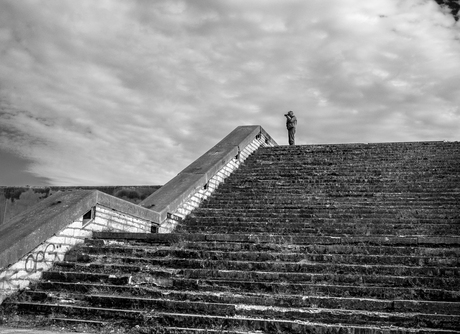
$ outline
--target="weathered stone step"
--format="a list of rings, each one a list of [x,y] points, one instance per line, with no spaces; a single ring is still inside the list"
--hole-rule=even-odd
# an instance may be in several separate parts
[[[397,161],[412,160],[424,162],[435,160],[438,157],[444,160],[450,158],[452,155],[446,155],[454,152],[458,152],[458,148],[454,147],[447,147],[442,145],[419,147],[415,146],[403,147],[401,143],[400,146],[372,146],[370,143],[368,147],[362,146],[358,148],[350,149],[350,147],[324,147],[320,148],[315,145],[302,146],[302,145],[292,148],[280,146],[267,148],[261,148],[253,154],[258,158],[263,158],[263,161],[275,160],[288,161],[287,157],[298,156],[304,154],[314,158],[319,157],[331,160],[335,157],[345,159],[357,159],[361,160],[367,158],[374,159],[379,156],[381,161],[389,161],[393,159]]]
[[[259,331],[248,331],[246,330],[242,331],[237,329],[233,330],[218,329],[198,328],[173,327],[163,326],[161,327],[167,332],[165,333],[184,334],[203,334],[201,333],[208,334],[214,334],[212,333],[221,334],[261,334],[261,332]]]
[[[456,223],[460,223],[460,218],[457,211],[435,212],[430,213],[421,211],[417,212],[413,212],[406,210],[389,210],[385,212],[381,211],[375,211],[373,212],[361,210],[348,211],[332,210],[325,208],[321,210],[312,210],[307,208],[301,209],[297,209],[293,207],[280,208],[272,211],[269,207],[264,211],[257,208],[241,208],[235,207],[234,210],[211,208],[202,208],[198,211],[194,212],[193,218],[210,217],[217,221],[220,218],[238,218],[253,217],[272,218],[272,220],[278,218],[281,220],[286,217],[294,219],[305,218],[303,219],[320,218],[326,219],[330,218],[341,219],[346,219],[351,222],[354,220],[357,221],[362,218],[371,219],[391,220],[395,221],[412,219],[412,222],[419,219],[425,221],[430,220]]]
[[[234,251],[230,250],[222,251],[194,248],[186,249],[188,248],[177,249],[173,247],[169,248],[164,247],[160,248],[146,247],[141,246],[135,247],[126,245],[101,247],[83,246],[66,254],[65,261],[88,262],[94,260],[95,256],[103,255],[115,259],[120,256],[136,258],[155,258],[170,257],[186,259],[218,260],[259,261],[278,261],[297,262],[302,261],[334,263],[363,264],[399,265],[410,266],[431,266],[435,267],[444,266],[449,266],[451,267],[460,265],[460,250],[455,254],[449,254],[441,253],[441,255],[427,252],[431,256],[397,255],[369,255],[369,248],[361,248],[359,254],[358,249],[353,250],[353,254],[349,248],[347,253],[326,254],[324,253],[307,253],[310,249],[297,250],[293,249],[286,249],[281,253],[279,249],[275,250],[257,251]]]
[[[327,154],[334,153],[346,153],[347,156],[353,153],[358,154],[362,154],[379,155],[383,152],[400,152],[406,154],[408,152],[415,152],[429,154],[441,154],[445,151],[450,152],[453,150],[458,150],[458,142],[432,141],[423,141],[421,142],[394,142],[372,143],[357,143],[335,144],[319,144],[305,145],[287,146],[283,145],[272,147],[261,147],[257,152],[257,154],[267,154],[271,155],[275,152],[277,156],[283,152],[288,155],[297,152],[311,152],[317,154],[322,152]],[[423,158],[423,155],[416,154],[416,157]]]
[[[405,312],[405,314],[401,314],[395,308],[395,312],[372,311],[368,308],[365,313],[355,309],[351,310],[343,309],[334,309],[322,307],[304,308],[296,308],[292,306],[288,308],[277,306],[266,307],[259,305],[227,303],[216,303],[199,301],[143,298],[139,297],[125,297],[109,295],[88,295],[85,299],[93,305],[105,307],[121,307],[133,309],[152,308],[161,312],[178,312],[214,315],[237,316],[259,316],[265,318],[296,320],[300,319],[309,321],[314,320],[318,321],[320,319],[325,322],[330,322],[330,317],[335,317],[339,316],[341,320],[333,319],[333,322],[370,324],[372,323],[379,324],[381,320],[390,317],[394,325],[408,326],[412,328],[414,319],[409,319],[413,317],[423,316],[424,322],[432,322],[428,327],[441,328],[458,328],[452,326],[455,322],[460,323],[460,316],[457,314],[446,314],[440,315],[431,313],[421,312],[417,314],[407,308],[411,305],[402,301],[396,308]],[[351,320],[350,318],[360,318],[359,320],[355,319]],[[440,327],[439,322],[444,322]],[[344,319],[347,315],[348,319]]]
[[[235,221],[230,218],[220,220],[216,222],[213,218],[202,218],[197,220],[193,219],[186,221],[184,226],[177,229],[176,232],[187,231],[200,231],[204,233],[217,233],[221,231],[230,231],[233,233],[265,233],[288,234],[299,233],[306,234],[343,236],[348,235],[428,235],[435,236],[450,235],[454,236],[460,234],[460,224],[437,224],[433,225],[427,224],[378,224],[358,223],[354,224],[348,223],[332,223],[318,224],[295,222],[289,221],[283,223],[252,221],[248,217],[247,221]]]
[[[111,308],[107,308],[84,306],[60,304],[39,303],[33,302],[17,302],[13,304],[17,309],[17,313],[30,313],[34,312],[40,314],[52,315],[54,317],[61,318],[66,317],[81,318],[87,320],[117,320],[129,323],[137,322],[140,323],[144,322],[146,313],[145,311]]]
[[[161,324],[166,325],[174,324],[176,326],[185,326],[200,323],[208,328],[215,326],[219,328],[244,328],[250,330],[255,330],[261,333],[282,333],[297,334],[310,333],[333,334],[349,333],[372,334],[394,334],[427,333],[426,328],[411,329],[396,327],[391,327],[384,324],[380,326],[362,325],[334,324],[328,324],[311,321],[296,320],[292,321],[287,320],[240,317],[236,318],[220,316],[204,316],[200,317],[195,315],[171,313],[162,313],[159,320]],[[458,334],[459,332],[455,330],[429,329],[429,333]]]
[[[426,161],[422,161],[414,159],[409,161],[396,158],[392,160],[386,160],[378,158],[367,157],[363,159],[362,157],[355,157],[347,159],[342,159],[341,157],[335,156],[329,158],[322,156],[309,157],[305,155],[299,155],[292,157],[290,161],[275,158],[255,156],[252,160],[246,163],[244,166],[252,171],[256,170],[263,171],[263,167],[269,171],[274,171],[278,169],[287,169],[288,165],[295,169],[302,169],[306,170],[311,169],[337,169],[338,172],[345,170],[351,173],[355,172],[362,173],[373,173],[373,175],[384,175],[389,172],[396,170],[403,173],[415,173],[436,174],[445,169],[450,170],[455,170],[460,159],[457,157],[442,161],[440,160],[431,160],[428,165]],[[357,166],[356,170],[351,169],[352,166]],[[296,159],[301,161],[292,161]],[[418,167],[413,169],[410,167]]]
[[[275,204],[279,202],[285,202],[292,203],[297,201],[300,203],[313,204],[341,203],[348,204],[355,204],[366,203],[382,205],[386,203],[392,204],[396,202],[407,204],[411,202],[428,204],[434,201],[442,201],[443,205],[458,205],[458,194],[453,192],[449,192],[441,193],[437,192],[427,193],[414,192],[410,193],[388,193],[363,191],[355,193],[361,196],[350,196],[336,197],[338,196],[331,197],[329,193],[318,188],[311,189],[306,193],[304,188],[291,188],[288,192],[276,191],[272,189],[268,190],[256,190],[249,186],[236,188],[226,189],[218,188],[215,192],[216,197],[210,197],[207,201],[203,202],[204,206],[217,200],[217,195],[225,201],[229,202],[236,201],[240,201],[250,204],[254,201],[261,204],[266,203],[271,204]],[[263,191],[263,196],[259,193]]]
[[[237,174],[224,185],[224,187],[243,187],[249,184],[256,187],[263,186],[263,182],[279,182],[282,184],[298,183],[315,184],[323,186],[346,182],[346,184],[341,184],[342,187],[360,186],[365,185],[369,187],[382,188],[388,188],[395,185],[399,188],[415,189],[419,185],[425,186],[419,190],[427,192],[431,189],[436,189],[444,187],[447,189],[455,189],[448,184],[448,182],[454,182],[459,179],[457,174],[460,168],[444,168],[435,173],[410,171],[403,172],[399,167],[392,170],[369,172],[358,171],[359,166],[351,165],[347,168],[343,166],[335,168],[318,168],[306,167],[296,168],[292,165],[288,165],[284,168],[278,166],[272,170],[263,169],[258,171],[255,167],[249,172]]]
[[[214,323],[206,323],[206,318],[210,318],[214,315],[228,319],[241,319],[241,317],[270,321],[301,321],[308,322],[315,321],[328,324],[340,323],[350,326],[379,326],[384,325],[390,320],[393,326],[406,327],[416,327],[423,323],[425,329],[457,329],[460,320],[458,315],[444,315],[406,312],[402,313],[394,313],[330,309],[303,309],[276,307],[266,307],[247,305],[215,304],[196,302],[190,302],[155,300],[140,298],[131,299],[124,297],[115,297],[110,298],[100,298],[92,297],[100,304],[110,306],[114,304],[131,307],[142,307],[138,310],[104,307],[94,307],[71,305],[25,302],[19,302],[15,304],[19,312],[27,312],[31,311],[52,314],[61,314],[74,317],[85,316],[122,319],[126,321],[141,321],[146,322],[146,317],[152,306],[160,307],[160,311],[155,312],[154,316],[164,325],[173,326],[182,326],[177,320],[184,316],[190,319],[190,315],[195,318],[196,324],[188,324],[189,327],[198,327],[202,328],[206,325],[214,325]],[[174,319],[164,319],[163,315],[168,313],[169,309],[176,310]],[[247,329],[256,330],[253,321]],[[198,312],[190,314],[192,310]],[[179,313],[182,309],[185,313]]]
[[[136,234],[127,244],[127,240],[115,241],[100,239],[92,239],[86,240],[85,244],[91,247],[103,247],[116,248],[121,247],[128,252],[134,252],[134,254],[143,254],[150,249],[169,252],[170,247],[178,252],[191,250],[194,251],[213,251],[236,252],[245,251],[253,253],[256,252],[262,252],[266,253],[273,252],[312,254],[321,254],[325,255],[342,254],[352,254],[361,255],[363,254],[381,256],[391,256],[427,257],[440,261],[451,258],[460,258],[460,249],[453,244],[453,248],[448,245],[443,245],[435,240],[429,245],[411,245],[410,247],[393,245],[381,245],[377,246],[365,244],[306,244],[302,245],[285,243],[286,242],[272,243],[268,242],[260,243],[248,241],[239,242],[235,241],[223,242],[207,241],[203,238],[194,240],[187,240],[180,234],[156,234],[152,236],[144,234],[145,240]],[[166,240],[174,240],[170,246],[163,246],[156,243],[157,238],[164,241],[163,236],[167,236]],[[121,237],[128,239],[133,237],[131,234],[127,235],[123,234]],[[104,234],[98,236],[104,238]],[[73,254],[72,250],[69,254]]]
[[[453,180],[450,182],[433,184],[416,182],[415,180],[411,183],[395,182],[393,183],[387,182],[383,184],[357,183],[348,183],[346,179],[344,180],[323,181],[315,178],[309,179],[298,177],[292,177],[283,179],[280,177],[269,177],[265,178],[260,178],[255,182],[250,182],[246,184],[243,180],[233,187],[230,184],[220,191],[233,191],[235,192],[250,188],[255,192],[271,194],[276,193],[280,194],[284,192],[288,194],[298,193],[302,193],[321,194],[327,191],[332,198],[340,196],[356,196],[364,194],[372,197],[376,194],[382,193],[409,194],[415,195],[439,192],[448,196],[454,196],[458,195],[458,189],[455,185],[458,180]]]
[[[261,194],[282,194],[283,192],[288,194],[301,193],[320,194],[326,195],[325,192],[332,198],[336,197],[361,196],[365,195],[374,198],[375,194],[388,192],[397,194],[402,193],[416,195],[422,193],[434,193],[439,192],[447,196],[458,196],[458,189],[455,185],[458,180],[454,180],[448,183],[430,184],[417,182],[405,184],[400,182],[388,183],[388,182],[383,185],[378,185],[366,183],[350,183],[345,180],[333,180],[329,182],[323,182],[317,179],[313,179],[295,178],[291,177],[284,180],[279,180],[267,176],[267,179],[259,178],[256,184],[253,182],[243,186],[242,185],[231,187],[231,185],[221,190],[221,192],[228,191],[237,192],[250,187],[253,192],[258,192]]]
[[[55,305],[38,305],[30,304],[18,305],[20,312],[24,313],[31,312],[40,312],[46,314],[50,314],[57,313],[69,316],[80,313],[91,314],[103,314],[105,318],[113,319],[114,323],[124,320],[125,324],[140,324],[146,325],[146,329],[159,326],[162,328],[189,328],[191,333],[195,333],[194,328],[199,328],[198,334],[204,329],[219,333],[237,333],[244,329],[243,333],[250,333],[253,331],[268,333],[289,333],[296,334],[313,332],[317,333],[340,334],[345,330],[349,333],[372,334],[381,334],[426,333],[426,328],[414,329],[396,327],[376,326],[366,325],[328,324],[298,320],[288,320],[274,319],[252,318],[241,316],[237,317],[215,316],[180,313],[157,312],[150,314],[144,311],[133,311],[97,308],[81,308],[69,306]],[[459,334],[457,330],[437,329],[430,329],[430,333],[437,333],[448,334],[446,333]],[[227,331],[222,331],[223,327]]]
[[[417,281],[419,276],[423,276],[441,278],[460,277],[460,268],[435,266],[431,267],[427,266],[404,266],[400,264],[394,265],[385,265],[380,263],[368,264],[358,264],[328,263],[323,262],[317,263],[311,262],[304,259],[297,262],[265,261],[252,261],[230,260],[225,258],[216,260],[206,259],[174,258],[157,258],[151,257],[147,258],[131,257],[116,257],[112,256],[107,262],[103,259],[95,263],[63,262],[65,261],[57,262],[54,270],[59,270],[62,268],[82,272],[92,272],[97,269],[100,273],[111,273],[124,272],[129,273],[140,272],[149,273],[155,276],[163,275],[165,274],[156,267],[164,267],[170,269],[201,269],[224,270],[247,271],[281,272],[306,273],[332,273],[354,275],[379,275],[402,276],[413,276],[413,280]],[[167,273],[182,275],[181,271]]]
[[[229,194],[229,196],[222,195],[219,201],[213,200],[204,202],[200,208],[218,208],[227,205],[231,205],[235,207],[261,208],[267,205],[292,206],[293,204],[298,205],[302,204],[306,205],[313,210],[330,208],[330,207],[354,209],[361,208],[397,209],[416,210],[420,208],[425,210],[432,209],[438,210],[443,208],[452,210],[459,207],[459,204],[454,197],[451,202],[446,201],[441,205],[433,203],[432,199],[426,198],[420,200],[410,199],[412,200],[391,198],[387,200],[383,199],[380,202],[378,198],[371,200],[343,201],[336,200],[336,201],[322,199],[294,196],[290,197],[276,198],[264,198],[264,196],[256,195],[234,196],[234,194]]]
[[[345,219],[326,217],[320,217],[292,219],[288,217],[288,221],[271,217],[224,216],[220,217],[206,216],[204,215],[200,217],[195,216],[186,218],[182,223],[187,226],[207,226],[207,224],[214,226],[222,225],[223,229],[229,226],[246,226],[283,227],[300,227],[312,229],[321,229],[321,231],[332,229],[336,230],[345,229],[360,230],[365,228],[376,229],[404,229],[411,230],[415,229],[428,230],[446,230],[450,229],[457,230],[460,223],[456,223],[456,219],[416,219],[408,217],[404,218],[357,218],[353,220],[352,218]]]
[[[170,294],[174,292],[179,295],[187,291],[191,294],[215,293],[219,295],[230,295],[234,297],[247,294],[268,295],[281,297],[285,295],[295,296],[299,298],[314,297],[349,298],[387,300],[403,300],[445,302],[460,303],[460,294],[456,291],[440,289],[364,286],[334,285],[296,283],[288,284],[277,282],[248,282],[217,280],[201,280],[182,278],[175,278],[167,280],[152,280],[129,285],[114,285],[103,283],[91,283],[52,281],[41,281],[33,288],[50,291],[77,293],[115,293],[123,295],[162,297],[163,291]],[[265,301],[270,302],[268,296]],[[179,299],[190,298],[184,297]]]
[[[370,159],[363,161],[356,159],[343,160],[341,159],[326,159],[318,157],[313,158],[303,157],[299,157],[303,161],[285,160],[270,160],[264,161],[255,156],[250,161],[246,161],[242,170],[235,171],[237,176],[246,175],[253,175],[257,173],[260,175],[282,173],[307,173],[312,171],[318,172],[317,176],[331,175],[332,176],[349,175],[357,177],[361,175],[366,176],[371,176],[376,178],[392,176],[396,178],[408,175],[431,176],[440,176],[441,172],[448,176],[453,175],[448,172],[458,171],[458,165],[460,158],[443,161],[430,161],[430,166],[425,162],[420,162],[413,160],[411,162],[399,160],[389,162],[378,159]]]
[[[170,234],[121,233],[105,232],[98,232],[93,234],[93,237],[98,239],[109,238],[116,240],[139,240],[145,242],[159,243],[170,242],[192,241],[221,242],[237,242],[260,243],[289,243],[295,245],[315,244],[324,245],[350,244],[391,245],[395,246],[400,245],[412,246],[429,245],[443,246],[447,245],[451,246],[460,245],[460,236],[444,236],[440,237],[420,236],[351,236],[347,237],[331,236],[314,236],[298,234],[296,235],[282,235],[262,233],[258,234],[242,234],[218,233],[212,234],[192,233]]]
[[[95,282],[99,281],[114,284],[133,284],[144,283],[145,279],[154,282],[166,281],[170,283],[172,278],[204,279],[223,280],[234,280],[242,283],[246,281],[255,281],[259,282],[272,281],[290,283],[342,284],[360,286],[364,284],[371,286],[380,286],[395,287],[399,286],[411,288],[427,288],[454,289],[460,285],[460,278],[448,277],[416,276],[416,277],[399,275],[368,274],[339,272],[314,273],[310,272],[254,271],[222,269],[179,269],[181,270],[151,268],[147,266],[109,265],[105,266],[94,264],[92,270],[102,266],[109,273],[101,273],[66,271],[62,270],[45,272],[42,279],[67,282]],[[91,266],[86,267],[91,271]]]
[[[280,293],[320,296],[331,295],[343,297],[381,298],[386,299],[397,298],[418,300],[416,299],[439,301],[452,301],[456,302],[460,301],[460,295],[454,290],[450,290],[431,288],[413,288],[393,286],[373,286],[369,285],[365,286],[351,285],[336,283],[325,284],[321,282],[317,284],[315,283],[294,282],[287,284],[283,282],[255,281],[247,281],[216,279],[206,279],[174,278],[168,286],[177,289],[198,289],[204,291],[231,291],[236,293],[245,292]]]
[[[260,151],[255,153],[253,159],[247,162],[248,166],[257,165],[286,164],[288,163],[300,165],[310,163],[320,165],[331,165],[340,164],[345,165],[350,163],[363,164],[367,163],[371,166],[380,164],[382,166],[401,166],[407,168],[407,164],[416,165],[427,168],[434,164],[438,166],[451,163],[459,160],[458,155],[458,151],[454,151],[455,154],[448,157],[440,154],[420,153],[423,158],[411,157],[407,159],[407,157],[398,152],[389,152],[377,154],[375,152],[368,154],[354,154],[350,152],[346,154],[331,152],[265,152]]]
[[[275,295],[256,293],[239,293],[196,291],[180,291],[161,289],[146,289],[131,287],[122,290],[125,294],[129,292],[129,296],[119,298],[141,299],[135,308],[141,307],[140,303],[149,303],[144,299],[153,299],[152,303],[158,303],[159,300],[164,301],[170,300],[174,301],[197,302],[232,305],[251,305],[298,308],[312,308],[362,310],[377,312],[400,312],[404,311],[426,313],[439,313],[455,315],[460,315],[460,303],[453,302],[413,300],[358,298],[326,296],[315,296],[280,294]],[[85,290],[86,294],[79,293],[79,287],[65,286],[63,290],[59,284],[55,286],[60,289],[55,291],[28,290],[23,293],[18,301],[46,301],[50,303],[68,303],[72,301],[84,301],[97,304],[99,298],[109,299],[114,296],[114,301],[104,300],[101,305],[112,305],[118,307],[123,304],[116,301],[121,286],[98,286],[93,284]]]
[[[326,206],[322,207],[302,207],[293,202],[291,205],[282,205],[262,206],[258,207],[254,206],[229,207],[221,206],[204,206],[200,208],[193,213],[193,217],[199,217],[203,215],[212,215],[213,217],[228,216],[269,216],[278,215],[300,217],[304,216],[308,218],[313,217],[330,217],[334,216],[338,217],[345,216],[360,217],[358,216],[381,217],[391,217],[407,215],[411,217],[420,217],[426,219],[430,217],[439,219],[444,218],[455,218],[460,219],[460,214],[457,208],[420,208],[409,210],[403,210],[389,206],[385,207],[355,207],[351,208],[343,207]]]
[[[202,269],[185,269],[180,272],[185,278],[200,279],[227,280],[246,281],[274,281],[285,282],[285,284],[298,283],[312,283],[333,284],[354,285],[359,286],[363,285],[376,286],[420,288],[418,287],[445,289],[456,289],[460,284],[460,278],[446,277],[414,276],[380,275],[370,275],[360,274],[356,275],[344,273],[315,273],[283,272],[261,271],[224,270]]]
[[[85,272],[81,273],[79,272],[57,271],[47,271],[42,273],[42,278],[46,280],[62,281],[67,282],[103,282],[103,283],[119,285],[129,284],[130,280],[130,275],[116,275],[96,273],[89,273]]]
[[[409,163],[413,165],[416,164],[426,168],[434,164],[437,166],[454,162],[458,160],[458,151],[448,152],[455,153],[448,157],[442,152],[436,153],[432,152],[426,153],[420,153],[421,159],[414,156],[408,157],[406,153],[388,151],[384,152],[364,154],[360,151],[357,155],[352,152],[327,152],[309,151],[285,152],[276,150],[271,152],[256,152],[251,160],[247,161],[247,165],[258,165],[263,164],[267,165],[274,164],[280,164],[293,163],[302,164],[311,163],[328,165],[335,164],[339,164],[355,163],[360,164],[367,163],[371,165],[380,163],[383,166],[394,166],[394,165],[406,167]]]
[[[430,165],[427,165],[426,161],[419,161],[415,160],[407,161],[399,160],[387,161],[380,159],[371,159],[361,160],[357,157],[350,159],[333,158],[329,159],[322,157],[308,157],[300,155],[296,158],[303,161],[294,161],[278,160],[267,158],[254,156],[254,159],[245,163],[244,167],[248,173],[254,173],[254,171],[263,172],[289,171],[288,167],[295,171],[321,170],[334,171],[338,174],[343,173],[349,173],[355,175],[364,174],[376,176],[384,176],[395,170],[398,174],[394,175],[398,177],[399,173],[404,174],[436,175],[443,171],[458,170],[457,164],[460,160],[458,157],[443,161],[430,161]],[[356,170],[351,168],[356,166]],[[240,171],[239,175],[243,174]]]
[[[144,266],[120,264],[115,263],[111,264],[86,263],[64,262],[57,262],[55,266],[49,271],[43,273],[42,278],[52,281],[75,282],[101,282],[118,285],[127,284],[134,284],[140,277],[149,279],[153,281],[159,281],[173,277],[178,275],[182,275],[183,270],[178,270],[171,268],[161,268],[151,265],[142,265]],[[79,271],[72,271],[72,269],[77,270]]]
[[[193,233],[203,233],[204,228],[219,228],[223,231],[227,231],[231,234],[234,228],[239,233],[245,229],[256,229],[263,233],[275,233],[271,230],[282,229],[287,229],[304,230],[304,234],[331,235],[355,232],[360,233],[364,233],[368,231],[374,231],[379,235],[424,235],[423,231],[440,235],[458,235],[460,219],[448,219],[424,220],[429,222],[420,222],[420,218],[376,217],[357,217],[353,222],[353,218],[344,216],[340,217],[328,216],[330,217],[305,217],[308,215],[300,215],[296,216],[288,215],[282,216],[281,214],[277,219],[272,216],[253,216],[230,216],[214,217],[211,215],[204,215],[200,217],[190,217],[180,223],[181,229]],[[186,233],[178,229],[175,233]],[[400,230],[407,230],[405,234],[401,233]],[[367,233],[368,236],[373,233]]]
[[[399,217],[377,217],[353,218],[352,216],[344,217],[288,217],[289,221],[287,223],[300,224],[308,224],[315,227],[322,226],[331,226],[335,225],[350,226],[375,225],[408,226],[406,227],[415,226],[438,225],[455,226],[460,224],[460,219],[448,218],[438,219],[440,218],[415,218],[408,215],[405,217],[401,216]],[[212,222],[216,223],[221,222],[229,223],[233,222],[246,223],[244,222],[255,223],[259,223],[286,224],[285,216],[277,217],[271,216],[248,217],[240,215],[226,216],[223,215],[218,217],[204,214],[200,216],[198,212],[187,217],[182,223],[185,224],[196,224],[202,222]]]
[[[369,155],[367,156],[340,155],[308,154],[299,154],[288,158],[282,155],[278,156],[274,153],[271,155],[259,155],[259,153],[254,154],[250,160],[246,160],[244,165],[245,169],[250,171],[257,170],[273,170],[289,166],[306,169],[311,168],[332,168],[341,167],[348,168],[352,165],[357,167],[360,173],[373,172],[378,175],[377,172],[383,172],[397,168],[403,172],[418,172],[435,173],[444,168],[456,168],[456,163],[460,161],[458,151],[457,155],[440,159],[432,155],[430,161],[424,160],[412,159],[406,160],[397,155],[382,157]],[[412,169],[411,166],[417,166],[417,169]]]
[[[48,334],[68,331],[64,333],[100,333],[102,329],[107,329],[107,327],[112,326],[112,322],[100,320],[81,319],[66,317],[56,317],[51,315],[35,314],[21,314],[21,317],[14,313],[14,317],[7,318],[3,325],[7,325],[11,329],[7,333],[27,334],[26,333]],[[0,324],[0,333],[2,333],[2,327]],[[49,327],[52,331],[46,331]],[[55,328],[59,325],[59,329]]]

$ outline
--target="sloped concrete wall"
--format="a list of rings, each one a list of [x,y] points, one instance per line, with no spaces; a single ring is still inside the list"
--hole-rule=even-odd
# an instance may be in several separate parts
[[[141,233],[149,233],[151,228],[151,222],[147,220],[142,219],[125,214],[97,204],[94,210],[94,218],[86,222],[82,216],[77,219],[62,230],[58,232],[53,236],[42,243],[15,263],[0,272],[0,303],[6,296],[26,287],[32,282],[41,278],[41,274],[51,268],[54,262],[64,260],[65,253],[71,248],[76,245],[84,242],[85,238],[89,238],[94,231],[134,232]]]
[[[200,204],[204,200],[212,194],[214,190],[244,162],[248,156],[260,147],[269,146],[277,146],[277,144],[261,126],[239,126],[220,142],[186,168],[160,189],[139,204],[159,214],[160,222],[159,233],[171,233],[180,221]]]

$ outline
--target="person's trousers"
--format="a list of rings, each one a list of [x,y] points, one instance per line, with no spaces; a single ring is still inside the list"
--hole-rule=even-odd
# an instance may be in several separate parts
[[[296,128],[294,127],[290,129],[288,129],[288,139],[289,145],[295,145],[295,136]]]

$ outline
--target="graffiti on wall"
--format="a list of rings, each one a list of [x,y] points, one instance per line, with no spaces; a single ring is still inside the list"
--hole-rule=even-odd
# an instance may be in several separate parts
[[[54,243],[49,243],[46,247],[44,251],[40,251],[33,253],[29,254],[25,260],[24,269],[27,273],[32,273],[43,270],[43,267],[51,266],[54,261],[58,260],[58,252],[56,251],[56,247]],[[45,264],[43,265],[40,264]]]

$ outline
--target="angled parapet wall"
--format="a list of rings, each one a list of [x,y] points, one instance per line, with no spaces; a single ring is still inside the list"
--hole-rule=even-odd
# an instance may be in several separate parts
[[[248,156],[260,147],[271,146],[277,146],[277,144],[261,126],[239,126],[220,142],[186,168],[168,183],[140,203],[140,205],[157,213],[159,220],[156,222],[160,224],[159,233],[171,233],[179,222],[204,200],[231,174],[245,161]]]
[[[0,228],[0,303],[8,295],[27,286],[30,282],[40,278],[42,272],[48,270],[55,261],[62,261],[66,252],[73,246],[83,242],[85,238],[91,237],[93,231],[119,231],[148,233],[158,228],[154,221],[158,220],[157,214],[139,206],[98,191],[80,190],[67,192],[60,192],[44,200],[22,214],[16,217]]]

